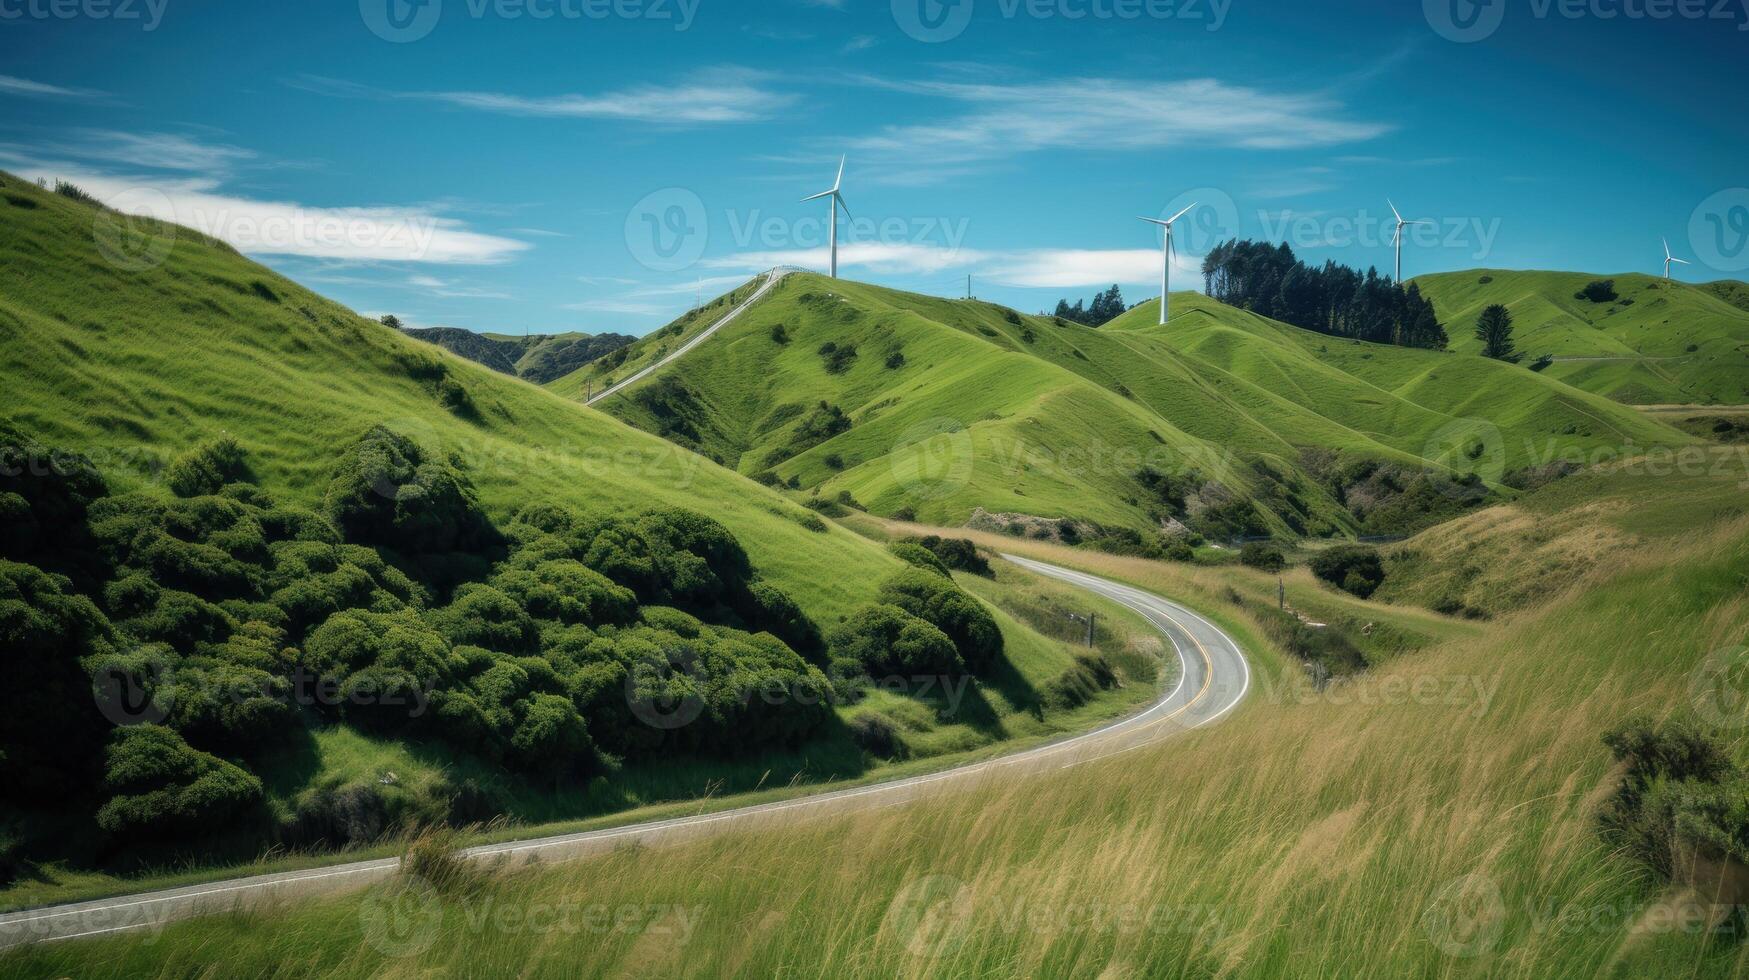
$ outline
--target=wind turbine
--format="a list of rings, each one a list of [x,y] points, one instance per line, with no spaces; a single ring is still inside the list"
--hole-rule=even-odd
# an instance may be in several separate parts
[[[1193,203],[1170,218],[1163,220],[1142,216],[1140,220],[1162,227],[1164,231],[1163,261],[1161,297],[1160,325],[1166,325],[1168,318],[1169,290],[1169,278],[1171,263],[1175,253],[1172,235],[1172,225],[1198,205]]]
[[[847,157],[843,157],[833,189],[805,198],[802,203],[828,198],[832,199],[829,213],[830,257],[830,277],[836,279],[838,275],[837,215],[838,208],[842,207],[847,218],[852,217],[841,193],[842,180]]]
[[[1402,284],[1402,247],[1403,229],[1408,226],[1421,225],[1430,225],[1434,222],[1423,220],[1405,220],[1388,198],[1387,200],[1396,219],[1394,242],[1396,255],[1395,264],[1395,283]]]
[[[1687,261],[1675,258],[1671,253],[1669,248],[1667,239],[1663,239],[1663,244],[1665,253],[1664,278],[1668,281],[1671,277],[1671,263],[1687,265],[1692,264]]]

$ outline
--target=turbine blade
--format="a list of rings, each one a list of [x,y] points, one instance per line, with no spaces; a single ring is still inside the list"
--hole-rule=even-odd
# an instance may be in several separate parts
[[[1692,264],[1688,261],[1672,257],[1668,260],[1680,264],[1687,265]]]
[[[804,198],[801,203],[806,203],[817,200],[836,195],[838,192],[834,189]]]
[[[1404,220],[1401,215],[1395,207],[1393,202],[1387,197],[1387,202],[1391,209],[1399,224],[1403,222]]]
[[[842,180],[847,160],[847,156],[841,156],[841,165],[833,188],[835,192],[840,189],[842,184]]]
[[[1187,206],[1163,223],[1169,225],[1176,221],[1198,205],[1194,201],[1191,205]]]
[[[837,206],[843,208],[846,217],[854,220],[850,211],[841,194],[834,192],[833,196]]]
[[[1169,222],[1160,220],[1160,219],[1143,216],[1138,216],[1139,219],[1149,223],[1161,226],[1168,226]]]

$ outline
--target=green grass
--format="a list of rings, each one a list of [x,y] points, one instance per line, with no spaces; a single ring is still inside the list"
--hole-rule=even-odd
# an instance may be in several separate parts
[[[340,451],[374,425],[384,424],[461,460],[491,517],[502,522],[528,503],[557,502],[594,512],[628,514],[666,505],[708,512],[736,535],[758,568],[826,629],[874,597],[881,582],[904,565],[875,542],[818,519],[799,504],[673,445],[539,387],[510,378],[369,321],[187,229],[151,224],[164,261],[143,267],[109,261],[97,240],[117,223],[108,213],[0,173],[0,375],[6,416],[45,443],[90,454],[113,491],[167,492],[159,485],[164,464],[204,441],[228,435],[244,447],[256,481],[277,498],[317,510]],[[637,766],[560,791],[521,784],[475,761],[430,745],[377,740],[349,730],[316,727],[268,771],[270,805],[283,811],[315,789],[394,774],[410,795],[444,778],[493,783],[518,823],[535,825],[782,784],[862,777],[882,768],[850,743],[841,726],[806,747],[723,763],[683,759]],[[927,717],[914,748],[918,759],[941,752],[1001,751],[1005,740],[1044,737],[1123,711],[1134,702],[1116,694],[1074,711],[1042,710],[1029,693],[1070,666],[1072,650],[998,610],[1009,656],[1003,672],[972,689],[987,711],[976,723]],[[144,887],[190,866],[249,861],[256,854],[216,839],[191,849],[136,854],[128,867],[92,872],[90,841],[69,841],[47,882],[25,882],[0,901],[35,901],[94,887]],[[446,410],[435,391],[438,376],[466,388],[473,412]]]
[[[21,975],[168,977],[222,971],[290,976],[375,976],[442,967],[467,974],[761,976],[801,973],[843,976],[1740,976],[1749,966],[1749,946],[1678,923],[1684,899],[1607,846],[1597,834],[1597,808],[1617,777],[1599,736],[1633,712],[1667,716],[1688,704],[1689,676],[1710,652],[1739,642],[1749,623],[1749,525],[1742,516],[1689,510],[1683,534],[1587,573],[1584,585],[1488,624],[1457,624],[1451,636],[1396,657],[1369,678],[1319,694],[1264,688],[1224,725],[1101,763],[978,788],[897,808],[743,832],[653,851],[634,849],[554,868],[500,868],[477,889],[428,898],[417,891],[403,908],[434,920],[413,953],[385,942],[381,916],[395,888],[174,924],[158,936],[134,935],[23,950],[0,960],[0,971]],[[1017,546],[1203,605],[1243,570],[1160,565],[1022,542]],[[591,908],[648,907],[624,929],[532,925],[521,913],[566,910],[581,924]],[[1216,602],[1249,646],[1245,607]],[[1265,671],[1280,663],[1279,654],[1250,646]],[[1749,754],[1740,728],[1727,736],[1739,760]],[[1661,489],[1651,480],[1630,496],[1651,501]]]
[[[1515,346],[1531,358],[1552,353],[1557,359],[1544,373],[1574,386],[1630,404],[1740,404],[1749,402],[1749,312],[1729,301],[1742,290],[1689,284],[1638,274],[1602,275],[1537,271],[1475,270],[1418,277],[1415,282],[1433,303],[1457,350],[1474,353],[1480,346],[1473,334],[1476,318],[1487,304],[1503,303],[1513,312]],[[1619,300],[1601,304],[1574,297],[1589,281],[1614,278]]]
[[[956,526],[981,509],[1144,528],[1153,526],[1160,506],[1133,476],[1143,462],[1170,473],[1192,470],[1260,503],[1277,534],[1349,534],[1361,528],[1328,477],[1331,462],[1378,459],[1412,473],[1478,472],[1498,488],[1506,473],[1563,456],[1593,458],[1619,445],[1682,445],[1694,440],[1660,422],[1522,368],[1480,358],[1339,340],[1271,321],[1193,294],[1176,296],[1174,322],[1162,329],[1150,302],[1098,330],[1017,314],[987,303],[942,299],[798,273],[693,356],[602,405],[614,415],[692,447],[750,476],[765,471],[829,497],[845,490],[877,514],[912,509],[925,522]],[[797,436],[822,400],[845,412],[851,428],[813,445]],[[841,372],[833,372],[819,350],[826,343],[858,351]],[[584,372],[550,386],[574,397],[582,393]],[[1487,455],[1475,462],[1462,454],[1484,443]]]

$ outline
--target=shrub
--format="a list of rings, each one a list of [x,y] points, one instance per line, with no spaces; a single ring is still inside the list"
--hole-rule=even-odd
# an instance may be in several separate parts
[[[819,628],[794,601],[791,597],[779,589],[764,582],[755,582],[748,587],[742,613],[753,629],[769,632],[794,650],[806,654],[820,650],[824,644]]]
[[[166,471],[166,482],[173,493],[180,497],[193,497],[217,494],[225,485],[246,480],[248,475],[244,450],[235,440],[227,436],[198,446],[174,460]]]
[[[830,469],[837,471],[842,471],[845,467],[845,463],[841,455],[834,453],[829,453],[823,458],[822,462]]]
[[[1286,562],[1285,557],[1279,549],[1269,544],[1261,542],[1246,543],[1241,549],[1239,559],[1242,564],[1268,572],[1280,572],[1285,566]]]
[[[906,539],[932,552],[947,568],[987,577],[993,573],[987,561],[978,551],[974,543],[966,539],[949,539],[931,535],[919,538]]]
[[[1534,372],[1541,372],[1545,370],[1554,363],[1555,357],[1551,354],[1545,354],[1539,356],[1528,365],[1528,369]]]
[[[952,640],[937,627],[897,607],[889,605],[871,605],[858,611],[828,633],[827,642],[835,669],[841,672],[863,671],[884,674],[956,675],[965,673],[965,665]]]
[[[1617,296],[1614,279],[1594,280],[1574,294],[1575,299],[1586,300],[1595,303],[1605,303],[1615,300]]]
[[[908,506],[902,506],[894,511],[892,515],[893,520],[905,522],[915,522],[917,519],[917,514],[915,508]]]
[[[473,487],[454,461],[434,458],[412,440],[379,425],[368,432],[346,452],[327,488],[324,507],[349,540],[388,547],[411,554],[479,550],[496,542],[496,534],[483,514]]]
[[[117,835],[144,837],[170,837],[196,833],[210,834],[263,797],[260,780],[234,765],[190,747],[173,730],[159,726],[144,725],[116,730],[108,749],[104,787],[109,798],[97,812],[97,824],[104,830]]]
[[[535,619],[567,624],[600,625],[628,623],[636,617],[637,599],[631,590],[615,584],[605,576],[574,560],[564,559],[538,563],[532,568],[516,569],[502,573],[494,581],[496,587]]]
[[[952,578],[948,569],[936,555],[922,545],[907,541],[902,541],[889,544],[889,551],[899,558],[916,567],[931,571],[945,578]]]
[[[770,333],[772,341],[780,345],[788,343],[789,337],[785,325],[781,323],[777,323],[772,326]]]
[[[885,361],[885,367],[890,370],[896,370],[903,367],[906,363],[906,357],[901,350],[894,350],[888,356]]]
[[[854,345],[838,345],[832,342],[827,342],[819,348],[818,352],[823,361],[826,372],[834,375],[843,373],[849,369],[857,356],[858,352]]]
[[[1058,709],[1071,709],[1087,703],[1101,691],[1116,685],[1116,676],[1109,663],[1102,657],[1094,655],[1077,655],[1073,664],[1057,677],[1046,683],[1040,693],[1045,704]]]
[[[900,759],[909,756],[909,750],[896,726],[886,716],[873,712],[866,712],[852,717],[846,725],[851,739],[859,748],[877,758]]]
[[[460,588],[450,606],[434,614],[433,620],[450,642],[459,645],[477,646],[498,652],[531,652],[539,647],[539,631],[532,618],[521,604],[501,590],[481,583],[471,583]],[[604,591],[600,599],[606,607],[615,607],[622,604],[619,596]],[[537,588],[539,583],[518,580],[517,584]]]
[[[437,394],[439,402],[443,407],[459,417],[472,418],[477,416],[477,409],[468,389],[453,378],[446,376],[438,383]]]
[[[1644,719],[1631,719],[1603,737],[1622,770],[1621,780],[1600,815],[1604,835],[1667,878],[1673,873],[1679,835],[1742,859],[1745,831],[1749,829],[1741,803],[1744,780],[1715,736],[1676,720],[1659,727]],[[1719,788],[1734,784],[1728,795]]]
[[[982,672],[993,664],[1002,654],[1004,646],[1002,635],[993,617],[976,599],[940,577],[919,569],[910,569],[894,575],[880,589],[880,599],[932,624],[951,639],[967,667],[974,672]]]
[[[1364,546],[1339,546],[1317,554],[1310,562],[1311,569],[1317,577],[1362,599],[1369,598],[1383,582],[1385,575],[1377,550]]]

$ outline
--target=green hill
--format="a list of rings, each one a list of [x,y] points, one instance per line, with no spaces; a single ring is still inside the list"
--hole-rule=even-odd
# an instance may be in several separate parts
[[[1476,270],[1420,277],[1414,281],[1434,304],[1458,351],[1479,351],[1472,327],[1484,307],[1504,303],[1513,314],[1515,347],[1532,359],[1548,353],[1556,359],[1543,373],[1579,388],[1629,404],[1749,404],[1749,313],[1724,297],[1735,294],[1711,286],[1703,287],[1633,273],[1608,277],[1580,273],[1492,270]],[[1598,303],[1576,296],[1591,282],[1613,278],[1616,299]]]
[[[1014,583],[977,584],[984,606],[947,579],[918,581],[907,563],[779,494],[615,419],[368,321],[188,229],[122,216],[0,173],[0,563],[0,656],[18,672],[0,695],[0,886],[28,859],[40,862],[25,888],[153,862],[250,859],[267,847],[364,843],[410,819],[554,821],[663,801],[840,778],[1090,724],[1148,695],[1139,661],[1090,687],[1062,684],[1087,672],[1074,647],[1032,629]],[[124,692],[150,692],[148,726],[115,730],[92,689],[107,677]],[[864,678],[977,675],[962,701],[910,687],[868,689]],[[880,663],[879,629],[905,627],[907,663]],[[639,705],[699,704],[689,724],[650,722]],[[228,707],[226,690],[257,692]]]
[[[403,332],[416,339],[435,344],[463,357],[502,373],[517,376],[536,384],[544,384],[570,373],[599,358],[613,353],[637,339],[623,334],[592,335],[576,332],[553,335],[514,335],[476,332],[450,327],[404,328]]]
[[[1175,518],[1208,535],[1398,533],[1450,515],[1482,494],[1452,481],[1453,474],[1475,472],[1499,491],[1510,474],[1566,456],[1584,457],[1623,444],[1686,443],[1690,438],[1626,409],[1521,368],[1479,358],[1338,340],[1257,317],[1190,293],[1175,297],[1174,323],[1158,328],[1156,305],[1145,304],[1099,330],[973,301],[939,299],[803,274],[791,276],[770,297],[693,354],[602,406],[623,419],[697,449],[751,476],[835,496],[843,491],[876,512],[959,525],[981,510],[1146,529]],[[554,383],[550,388],[575,398],[627,374],[603,362]],[[650,339],[626,349],[648,363]]]

